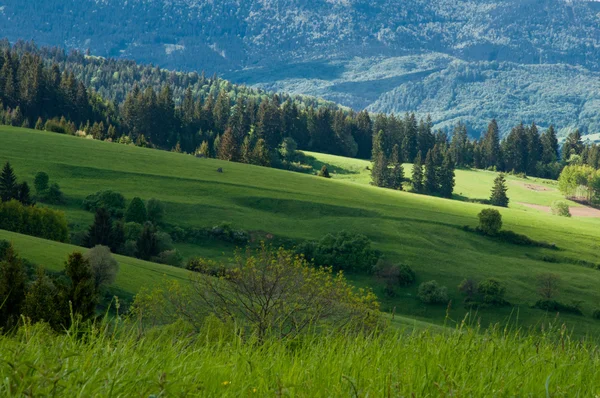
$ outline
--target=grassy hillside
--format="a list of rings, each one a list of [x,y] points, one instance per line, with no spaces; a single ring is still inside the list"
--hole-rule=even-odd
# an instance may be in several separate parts
[[[505,228],[527,235],[533,239],[555,243],[562,251],[517,246],[498,242],[462,230],[463,225],[476,226],[476,214],[485,206],[380,189],[352,181],[352,174],[329,180],[307,175],[183,155],[16,128],[0,127],[0,161],[10,160],[20,178],[32,181],[36,172],[43,170],[62,187],[69,203],[62,207],[75,230],[91,223],[92,215],[80,209],[85,196],[102,189],[112,189],[123,193],[127,199],[137,196],[147,199],[154,197],[166,202],[166,221],[171,224],[186,226],[211,226],[221,222],[232,222],[234,227],[271,234],[299,241],[321,237],[325,233],[345,230],[366,233],[389,259],[411,265],[417,271],[418,283],[434,279],[447,286],[454,304],[449,314],[452,319],[460,319],[466,314],[456,287],[464,277],[479,279],[496,276],[507,286],[507,298],[515,307],[479,310],[483,322],[504,322],[510,318],[526,326],[535,325],[545,316],[545,312],[528,307],[537,300],[535,277],[542,272],[555,272],[563,278],[559,301],[582,300],[585,317],[560,316],[581,333],[595,332],[600,324],[589,316],[600,301],[600,272],[575,264],[576,260],[597,261],[599,219],[553,217],[532,209],[511,208],[502,210]],[[416,298],[416,286],[402,290],[398,298],[382,299],[385,309],[417,318],[442,322],[447,308],[423,305]],[[486,197],[493,173],[471,172],[463,179],[461,171],[456,192],[469,197]],[[164,266],[153,270],[120,275],[118,287],[127,282],[131,290],[157,279],[163,269],[178,275],[182,272]],[[204,246],[185,245],[184,252],[215,258],[229,257],[234,247],[208,245]],[[39,263],[60,264],[66,256],[61,253],[59,260],[53,251],[34,252],[23,242],[21,251]],[[356,284],[373,286],[379,294],[383,289],[370,277],[349,275]],[[523,201],[537,200],[537,192],[523,188]],[[548,256],[560,257],[557,263],[541,261]],[[511,194],[517,192],[516,180],[511,180]],[[133,265],[146,263],[126,259]],[[540,203],[554,200],[545,196]],[[548,196],[558,194],[550,192],[540,192]]]

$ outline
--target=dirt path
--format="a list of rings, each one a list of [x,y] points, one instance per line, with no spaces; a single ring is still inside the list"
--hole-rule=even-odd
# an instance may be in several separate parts
[[[600,210],[585,206],[580,207],[570,207],[570,212],[573,217],[581,217],[600,218]],[[545,206],[527,203],[518,202],[517,203],[530,208],[543,211],[547,213],[551,213],[551,209],[549,206]]]

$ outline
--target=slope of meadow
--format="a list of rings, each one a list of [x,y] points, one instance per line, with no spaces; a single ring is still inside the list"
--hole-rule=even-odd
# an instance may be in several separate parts
[[[0,161],[10,160],[20,179],[31,181],[36,172],[43,170],[62,187],[69,202],[62,207],[75,230],[91,223],[93,215],[81,210],[81,202],[88,195],[99,190],[114,189],[127,197],[158,198],[166,204],[166,222],[175,225],[203,227],[229,221],[237,228],[265,233],[298,241],[319,238],[327,233],[343,230],[363,233],[372,239],[376,248],[391,260],[411,265],[417,272],[418,283],[434,279],[447,286],[454,304],[449,312],[450,319],[460,319],[466,314],[456,287],[465,276],[479,280],[489,277],[499,278],[507,287],[507,298],[515,307],[479,310],[483,322],[505,322],[510,318],[525,326],[537,325],[546,313],[528,307],[538,299],[535,279],[538,274],[551,271],[562,277],[562,287],[558,299],[563,302],[582,300],[585,317],[561,316],[561,320],[577,326],[577,333],[595,332],[600,323],[589,316],[600,301],[600,294],[596,288],[600,281],[600,271],[575,264],[578,259],[596,263],[598,220],[590,218],[560,219],[532,209],[512,208],[502,210],[505,228],[527,235],[533,239],[555,243],[562,251],[510,245],[463,231],[463,225],[476,226],[476,214],[486,206],[381,189],[341,178],[323,179],[314,176],[140,148],[16,128],[0,127]],[[382,299],[384,309],[415,318],[442,322],[447,308],[423,305],[416,297],[417,285],[404,289],[393,299]],[[127,259],[122,261],[142,266],[121,274],[116,287],[131,291],[159,278],[162,273],[181,276],[183,271],[167,267],[153,268],[145,263]],[[459,172],[456,192],[468,197],[485,198],[494,174],[485,172]],[[66,256],[66,251],[30,247],[27,241],[2,233],[15,240],[22,254],[40,264],[60,265]],[[185,245],[185,253],[217,258],[229,257],[234,247],[208,245],[204,246]],[[377,293],[382,293],[379,285],[371,276],[349,275],[357,285],[373,286]],[[541,192],[524,189],[524,196],[536,193],[554,195],[553,191]],[[551,256],[557,257],[559,262],[546,262],[541,259]]]

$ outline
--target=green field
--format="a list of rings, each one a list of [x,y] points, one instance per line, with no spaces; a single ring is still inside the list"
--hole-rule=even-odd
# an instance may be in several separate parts
[[[462,230],[463,225],[476,226],[476,214],[486,206],[375,188],[367,184],[366,162],[339,159],[339,170],[331,180],[308,175],[109,143],[17,128],[0,127],[0,161],[11,161],[20,179],[31,181],[37,171],[46,171],[53,182],[59,183],[69,202],[60,208],[65,211],[73,230],[81,230],[91,223],[93,215],[80,209],[86,195],[105,189],[120,191],[128,200],[138,195],[143,199],[158,198],[166,204],[166,221],[173,225],[207,227],[222,222],[231,222],[234,227],[298,241],[318,238],[326,233],[347,230],[366,234],[389,259],[411,265],[417,272],[418,283],[434,279],[447,286],[453,302],[450,319],[461,320],[466,311],[456,287],[464,277],[479,279],[495,276],[507,286],[507,298],[515,307],[479,310],[478,315],[484,323],[516,320],[523,326],[536,325],[549,314],[528,307],[537,300],[535,276],[550,271],[562,276],[562,288],[558,300],[567,303],[577,299],[583,301],[584,317],[561,315],[561,319],[575,327],[578,334],[596,333],[600,322],[591,318],[592,311],[600,306],[600,271],[573,264],[577,260],[597,262],[599,220],[588,218],[560,218],[514,204],[520,202],[548,205],[560,196],[554,187],[541,181],[510,179],[511,208],[502,210],[505,228],[527,235],[533,239],[555,243],[562,251],[517,246],[499,242]],[[416,286],[402,290],[397,298],[385,299],[378,284],[370,276],[349,275],[357,285],[372,286],[381,297],[384,309],[417,319],[442,323],[447,308],[423,305],[416,297]],[[139,287],[159,281],[162,274],[183,277],[184,271],[130,259],[120,259],[124,264],[116,288],[132,293]],[[12,238],[24,256],[48,267],[59,267],[71,248],[28,238],[2,233],[0,237]],[[475,171],[458,171],[456,193],[467,198],[487,198],[495,173]],[[234,248],[229,245],[186,246],[179,247],[187,255],[195,254],[213,258],[227,258]],[[524,187],[524,183],[548,186],[550,191],[535,191]],[[544,256],[560,256],[563,262],[553,263],[541,261]],[[322,158],[323,162],[335,164],[334,160]]]

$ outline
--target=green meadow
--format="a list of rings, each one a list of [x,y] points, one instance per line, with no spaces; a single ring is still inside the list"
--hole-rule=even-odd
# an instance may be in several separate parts
[[[510,208],[502,210],[504,228],[558,246],[557,250],[512,245],[465,231],[462,226],[477,226],[477,215],[485,206],[464,201],[488,198],[495,172],[457,170],[456,201],[376,188],[369,185],[368,162],[314,154],[316,162],[330,165],[334,174],[332,179],[210,159],[200,159],[193,156],[96,141],[44,132],[1,126],[0,131],[0,162],[10,161],[20,179],[32,182],[36,172],[45,171],[63,190],[68,202],[59,208],[66,212],[72,231],[84,230],[92,221],[94,215],[81,209],[82,199],[96,191],[110,189],[121,192],[129,201],[135,196],[160,199],[166,206],[166,222],[171,225],[206,227],[228,221],[236,228],[300,242],[343,230],[366,234],[387,259],[412,266],[417,274],[417,285],[399,291],[394,299],[384,298],[382,286],[371,276],[348,275],[355,285],[372,287],[381,298],[383,310],[422,321],[438,323],[462,319],[466,312],[456,286],[466,277],[480,280],[490,277],[498,278],[507,288],[508,307],[480,309],[475,316],[484,324],[513,322],[526,328],[538,326],[556,315],[529,307],[538,299],[536,278],[540,273],[553,272],[561,276],[561,289],[557,299],[562,302],[581,301],[584,316],[560,315],[560,320],[581,335],[597,333],[600,322],[590,316],[600,305],[600,271],[579,265],[579,261],[597,263],[599,218],[560,218],[524,206],[518,203],[548,205],[561,197],[553,184],[547,181],[509,177]],[[121,269],[115,289],[131,297],[140,287],[159,282],[164,277],[186,278],[183,270],[120,257]],[[23,256],[48,268],[59,269],[67,254],[75,248],[0,231],[0,239],[12,239]],[[448,287],[452,307],[423,305],[416,297],[418,283],[433,279]],[[208,243],[204,245],[179,245],[179,249],[186,256],[197,255],[221,260],[229,258],[235,248],[230,245]],[[548,189],[528,189],[527,184]]]

